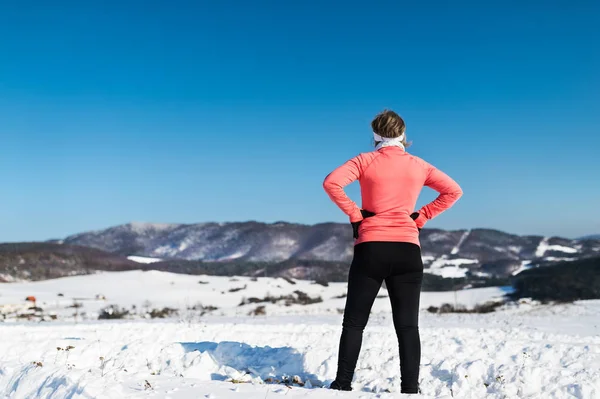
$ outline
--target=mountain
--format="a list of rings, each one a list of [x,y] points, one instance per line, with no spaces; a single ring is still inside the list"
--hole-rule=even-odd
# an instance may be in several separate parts
[[[191,275],[231,276],[272,277],[295,278],[314,281],[327,287],[328,282],[346,282],[349,262],[340,262],[309,260],[289,260],[277,263],[269,262],[250,262],[233,260],[218,262],[211,262],[180,260],[172,260],[162,261],[152,258],[132,256],[128,258],[92,248],[56,243],[32,243],[22,243],[0,244],[0,283],[11,283],[25,281],[38,281],[73,276],[92,274],[102,271],[156,270]],[[507,284],[496,280],[475,281],[464,279],[456,281],[427,273],[423,282],[423,289],[429,291],[444,291],[461,288],[466,286],[479,287]]]
[[[580,239],[578,240],[600,240],[600,234],[593,234],[595,235],[590,235],[578,238]]]
[[[249,263],[284,264],[304,262],[302,267],[311,262],[349,262],[352,257],[352,240],[350,227],[346,224],[330,223],[306,225],[281,222],[270,224],[254,222],[236,223],[166,224],[133,223],[67,237],[61,243],[95,248],[123,256],[137,256],[159,258],[180,269],[190,269],[192,264],[216,262],[240,265]],[[506,277],[531,267],[562,261],[568,261],[600,255],[600,240],[575,240],[556,237],[520,236],[488,229],[449,231],[434,229],[424,229],[421,233],[423,257],[427,272],[445,277],[464,277],[468,274],[480,277]]]
[[[600,299],[600,257],[596,257],[563,263],[559,263],[551,266],[524,271],[513,279],[514,291],[511,295],[514,299],[527,298],[544,301],[560,301],[564,302],[587,299]]]
[[[0,244],[0,282],[12,282],[22,280],[35,281],[67,276],[92,273],[97,270],[116,271],[139,269],[140,264],[114,254],[91,248],[72,245],[61,245],[53,243],[12,243],[10,244]]]
[[[351,228],[347,224],[328,223],[309,226],[280,222],[272,224],[246,222],[242,223],[164,224],[133,223],[98,231],[78,234],[59,241],[40,243],[0,244],[0,282],[24,280],[40,280],[66,276],[92,273],[98,270],[116,271],[138,269],[163,271],[190,274],[262,276],[315,280],[323,284],[334,281],[345,281],[349,263],[352,257]],[[450,231],[425,229],[420,233],[426,274],[424,290],[445,290],[472,287],[508,284],[511,277],[529,269],[565,262],[561,267],[576,261],[600,256],[600,240],[573,240],[555,237],[519,236],[488,229]]]

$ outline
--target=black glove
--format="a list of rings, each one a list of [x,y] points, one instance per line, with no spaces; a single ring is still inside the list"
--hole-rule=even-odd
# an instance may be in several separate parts
[[[351,222],[351,223],[353,230],[353,236],[356,240],[357,239],[359,235],[358,230],[359,232],[359,227],[362,222],[362,219],[361,221],[355,222]],[[376,214],[367,210],[362,210],[361,208],[361,213],[363,217],[363,220],[370,217],[375,216]]]
[[[416,212],[415,212],[410,215],[410,217],[414,220],[416,220],[420,215],[420,213]],[[418,231],[421,231],[421,228],[418,228]]]

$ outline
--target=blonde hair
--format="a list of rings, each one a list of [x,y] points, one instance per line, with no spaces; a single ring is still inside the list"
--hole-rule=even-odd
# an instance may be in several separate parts
[[[374,117],[371,123],[371,125],[373,132],[384,138],[394,138],[402,136],[406,130],[406,126],[404,121],[398,114],[393,111],[385,109]],[[403,144],[406,148],[411,144],[407,142],[406,135],[403,140]]]

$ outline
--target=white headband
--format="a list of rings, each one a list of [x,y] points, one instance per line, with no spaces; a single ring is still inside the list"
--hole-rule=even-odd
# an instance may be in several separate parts
[[[405,133],[402,133],[402,135],[398,137],[392,138],[386,138],[382,137],[376,133],[374,132],[373,131],[373,136],[375,141],[378,142],[401,141],[403,141],[405,137]]]

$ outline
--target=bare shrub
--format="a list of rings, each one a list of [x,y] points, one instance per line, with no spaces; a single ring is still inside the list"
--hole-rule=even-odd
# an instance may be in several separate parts
[[[151,318],[166,318],[174,316],[178,314],[178,310],[173,308],[165,307],[161,309],[152,309],[149,314]]]
[[[307,294],[301,291],[296,290],[293,295],[284,295],[277,297],[272,296],[268,294],[263,298],[249,297],[251,298],[243,298],[241,303],[238,305],[240,306],[257,303],[270,303],[275,304],[279,302],[284,302],[285,306],[290,306],[295,304],[304,305],[308,305],[323,302],[322,298],[318,297],[312,298]]]
[[[249,313],[250,316],[266,316],[266,307],[264,306],[259,306],[250,312]]]
[[[431,313],[444,314],[453,313],[476,314],[482,314],[494,312],[498,308],[504,304],[501,302],[488,301],[487,303],[481,304],[476,305],[473,309],[468,309],[464,306],[460,305],[455,306],[447,303],[442,304],[440,307],[431,306],[426,310]]]
[[[98,318],[100,320],[108,320],[123,319],[129,315],[129,311],[123,308],[120,308],[116,305],[111,305],[106,307],[100,311]]]

